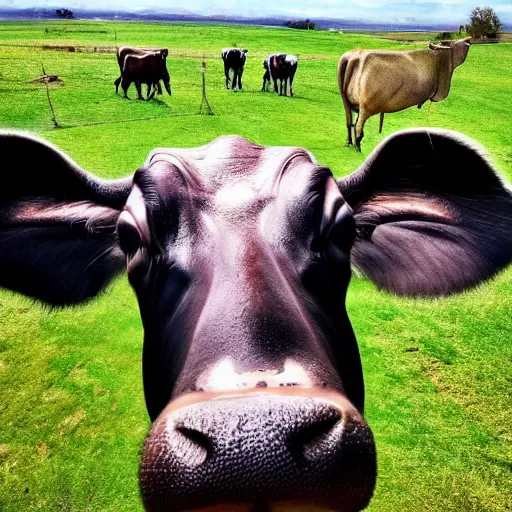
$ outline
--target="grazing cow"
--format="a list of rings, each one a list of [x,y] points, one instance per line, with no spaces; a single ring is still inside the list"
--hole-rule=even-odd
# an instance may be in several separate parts
[[[336,182],[329,168],[317,164],[310,152],[296,147],[261,147],[236,136],[222,137],[196,149],[155,149],[132,177],[111,182],[94,178],[56,148],[24,134],[0,132],[2,187],[0,191],[0,285],[58,307],[75,304],[94,298],[118,272],[125,268],[138,299],[144,327],[143,368],[145,400],[153,425],[145,441],[139,477],[143,502],[148,511],[191,510],[331,510],[355,512],[364,508],[372,497],[376,476],[375,444],[363,415],[364,391],[360,356],[344,302],[353,264],[382,289],[408,296],[440,296],[467,289],[491,277],[512,262],[512,195],[470,139],[450,131],[418,129],[400,132],[385,140],[356,172]]]
[[[164,86],[169,95],[171,95],[170,78],[166,65],[167,50],[153,52],[149,51],[144,54],[127,54],[124,58],[121,79],[121,87],[126,98],[129,86],[134,82],[138,93],[138,99],[142,100],[141,87],[141,83],[146,83],[148,87],[148,99],[153,98],[155,91],[150,92],[152,86],[159,83],[160,79],[164,82]],[[155,88],[159,89],[159,85]]]
[[[338,68],[338,83],[346,115],[346,123],[348,134],[348,144],[352,146],[352,111],[358,112],[355,128],[355,145],[359,149],[364,133],[363,128],[367,119],[380,112],[379,134],[382,130],[384,113],[396,112],[417,105],[419,109],[428,99],[435,103],[448,97],[453,70],[464,62],[469,50],[471,37],[453,41],[444,41],[437,45],[430,44],[427,49],[407,51],[354,50],[347,52],[340,57]]]
[[[296,56],[288,54],[273,54],[263,61],[263,66],[265,70],[263,77],[262,93],[267,90],[267,83],[273,82],[274,86],[274,91],[280,95],[287,95],[287,83],[289,80],[290,90],[290,96],[293,96],[293,81],[298,65],[298,59]],[[278,91],[278,79],[280,83]]]
[[[224,67],[226,84],[226,89],[228,89],[231,81],[232,89],[238,88],[240,91],[242,88],[242,82],[241,80],[246,60],[247,49],[231,48],[223,48],[221,55],[224,63]],[[233,70],[233,80],[230,81],[230,70]]]
[[[124,64],[124,60],[127,55],[144,55],[150,53],[159,52],[165,59],[168,55],[168,49],[159,49],[141,48],[124,46],[119,48],[116,53],[116,57],[118,64],[120,72],[120,76],[115,80],[114,84],[116,88],[116,94],[118,93],[118,89],[122,79],[122,73]],[[151,86],[156,87],[158,95],[162,94],[162,90],[160,85],[160,81],[158,81],[154,84],[148,84],[147,97],[150,98]]]

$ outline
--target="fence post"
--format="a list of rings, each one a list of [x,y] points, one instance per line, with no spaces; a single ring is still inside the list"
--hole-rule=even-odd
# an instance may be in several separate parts
[[[207,115],[214,115],[214,113],[208,101],[206,94],[206,83],[205,79],[206,69],[206,63],[203,57],[202,66],[202,98],[201,105],[199,110],[199,114],[203,114],[203,107],[206,106],[207,110]]]
[[[57,122],[56,117],[53,105],[51,99],[49,91],[48,80],[44,80],[45,86],[46,88],[47,98],[49,105],[50,110],[52,115],[52,120],[55,128],[56,126],[56,129],[59,125],[58,120]],[[42,63],[42,73],[45,78],[47,75],[44,68],[44,66]]]

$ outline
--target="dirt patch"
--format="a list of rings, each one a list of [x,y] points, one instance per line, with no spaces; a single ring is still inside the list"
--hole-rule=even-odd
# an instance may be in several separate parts
[[[29,81],[29,82],[34,83],[47,83],[58,82],[62,82],[62,80],[56,75],[42,75],[38,77]]]
[[[43,50],[54,51],[74,52],[87,53],[98,53],[115,54],[117,50],[117,47],[103,46],[93,46],[55,45],[43,45],[39,47]]]
[[[77,29],[79,30],[71,29],[59,29],[45,28],[44,32],[48,34],[49,33],[59,33],[57,34],[66,33],[77,33],[98,34],[106,34],[110,32],[107,30],[85,30]]]
[[[42,44],[41,49],[45,50],[64,51],[71,52],[75,52],[77,47],[73,46],[67,46],[47,45],[43,45]]]
[[[59,427],[62,429],[60,433],[61,435],[65,435],[78,426],[86,417],[86,412],[81,408],[76,410],[73,414],[69,416],[60,422]]]
[[[446,370],[450,365],[443,361],[434,357],[424,353],[416,346],[412,346],[405,349],[405,351],[410,358],[416,363],[416,367],[419,372],[433,383],[437,392],[454,392],[452,385],[446,382],[445,375]]]
[[[48,445],[44,442],[40,442],[36,447],[36,452],[38,457],[41,462],[43,462],[49,458],[50,452]]]
[[[10,451],[10,448],[8,444],[0,444],[0,461],[5,458],[6,458]]]
[[[425,356],[421,362],[420,365],[421,372],[431,380],[436,388],[437,392],[450,392],[453,388],[448,384],[447,384],[444,378],[444,373],[443,369],[447,366],[445,363],[440,360],[430,357]]]

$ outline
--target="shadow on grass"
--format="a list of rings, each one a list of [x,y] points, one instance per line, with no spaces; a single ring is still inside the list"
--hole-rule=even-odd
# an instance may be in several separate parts
[[[67,129],[84,127],[95,126],[107,125],[112,124],[120,124],[132,122],[161,119],[173,117],[180,117],[199,116],[203,114],[196,112],[194,113],[171,113],[164,115],[153,116],[149,116],[134,118],[114,120],[109,120],[93,122],[74,123],[72,122],[69,123],[65,122],[59,123],[59,129]]]
[[[305,101],[313,103],[322,103],[322,101],[317,99],[296,94],[292,97],[288,95],[286,96],[280,96],[276,93],[272,91],[261,91],[260,89],[256,90],[244,90],[240,94],[254,94],[259,95],[259,94],[271,97],[281,98],[296,101],[294,100],[301,101]]]

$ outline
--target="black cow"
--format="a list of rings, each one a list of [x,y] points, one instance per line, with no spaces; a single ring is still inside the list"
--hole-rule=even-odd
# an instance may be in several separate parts
[[[287,95],[287,84],[289,81],[290,89],[290,96],[293,96],[293,81],[298,65],[298,59],[295,55],[284,54],[273,54],[263,61],[263,66],[265,70],[263,77],[262,93],[267,90],[267,83],[273,82],[274,87],[274,91],[280,95]],[[278,87],[278,80],[279,82],[279,90]]]
[[[122,79],[122,75],[124,64],[124,60],[127,55],[144,55],[156,52],[161,54],[165,59],[168,55],[168,49],[163,48],[161,49],[139,48],[135,47],[124,46],[117,49],[116,56],[120,72],[120,76],[115,80],[114,84],[116,88],[116,94],[118,93],[118,89]],[[147,84],[147,94],[148,100],[155,95],[151,93],[151,88],[155,87],[159,96],[162,92],[160,81],[158,81],[153,84]]]
[[[138,99],[142,100],[141,87],[140,83],[146,83],[148,87],[148,99],[153,98],[155,91],[150,92],[151,86],[162,80],[165,88],[169,95],[171,95],[170,78],[166,65],[166,53],[159,51],[157,52],[149,52],[140,55],[130,54],[126,55],[124,59],[121,80],[121,87],[126,98],[129,86],[134,82],[138,93]]]
[[[303,148],[257,146],[237,136],[223,137],[196,149],[156,149],[132,177],[112,182],[95,179],[53,146],[23,134],[0,132],[1,177],[0,200],[0,285],[55,306],[73,305],[95,297],[117,273],[125,269],[137,295],[144,327],[143,372],[146,403],[153,424],[145,443],[140,472],[141,493],[145,507],[152,512],[197,509],[234,510],[285,510],[290,503],[302,510],[360,511],[369,503],[376,479],[375,447],[371,432],[363,416],[364,392],[362,371],[356,340],[344,306],[353,264],[381,288],[407,296],[440,296],[470,288],[498,273],[512,261],[512,195],[473,143],[459,134],[436,129],[417,129],[397,133],[383,141],[356,172],[338,181]]]
[[[247,49],[231,48],[223,48],[221,55],[224,63],[224,67],[226,84],[226,89],[229,89],[230,81],[230,70],[233,70],[233,79],[231,83],[233,89],[237,88],[241,91],[242,87],[242,82],[241,80],[246,60]]]

